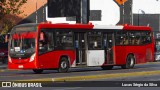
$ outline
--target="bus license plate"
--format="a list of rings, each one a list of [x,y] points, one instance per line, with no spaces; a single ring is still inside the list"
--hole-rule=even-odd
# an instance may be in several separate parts
[[[18,68],[23,68],[23,65],[19,65]]]

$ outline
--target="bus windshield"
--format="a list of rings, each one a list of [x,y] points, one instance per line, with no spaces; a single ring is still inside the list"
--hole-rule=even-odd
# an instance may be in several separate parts
[[[23,31],[20,29],[15,29],[15,31],[11,32],[10,48],[10,56],[13,58],[29,58],[31,55],[35,53],[35,46],[36,38],[35,40],[36,36],[36,32],[34,31],[28,31],[24,29],[26,28],[22,28],[23,30]]]

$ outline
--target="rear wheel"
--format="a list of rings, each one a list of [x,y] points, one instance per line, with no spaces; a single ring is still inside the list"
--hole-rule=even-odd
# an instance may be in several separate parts
[[[70,66],[69,63],[68,59],[66,57],[62,57],[59,64],[58,72],[63,73],[68,72]]]
[[[125,69],[134,68],[135,63],[135,59],[133,55],[128,55],[127,59],[126,60],[126,64],[121,66],[122,69]]]
[[[110,70],[114,67],[112,66],[102,66],[100,67],[104,70]]]
[[[39,74],[43,72],[43,70],[41,69],[33,69],[33,71],[37,74]]]

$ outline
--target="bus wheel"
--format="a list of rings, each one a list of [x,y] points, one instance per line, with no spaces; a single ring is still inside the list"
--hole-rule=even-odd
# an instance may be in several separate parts
[[[67,58],[66,57],[62,57],[59,64],[58,72],[63,73],[68,72],[69,66],[69,62]]]
[[[41,69],[33,69],[33,71],[37,74],[39,74],[43,72],[43,70]]]
[[[112,66],[102,66],[100,67],[104,70],[110,70],[114,67]]]
[[[133,55],[128,55],[127,59],[126,60],[126,64],[121,66],[122,69],[125,69],[134,68],[135,63],[135,59]]]

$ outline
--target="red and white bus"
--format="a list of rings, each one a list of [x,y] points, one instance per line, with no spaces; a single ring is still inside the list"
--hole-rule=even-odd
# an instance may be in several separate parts
[[[16,26],[13,28],[10,34],[9,46],[8,69],[30,69],[37,73],[42,73],[43,70],[57,69],[60,72],[67,72],[70,67],[99,66],[105,69],[111,69],[115,66],[120,66],[123,68],[133,68],[135,64],[150,62],[154,61],[154,40],[152,36],[152,31],[150,27],[144,26],[132,26],[128,25],[120,26],[112,26],[85,24],[58,24],[44,23],[36,24],[30,23],[32,24],[24,24]]]

